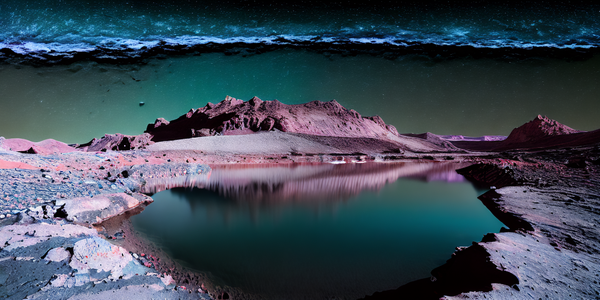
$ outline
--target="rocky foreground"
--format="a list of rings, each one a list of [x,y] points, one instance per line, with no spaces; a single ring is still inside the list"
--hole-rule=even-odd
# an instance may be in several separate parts
[[[198,274],[190,273],[144,247],[123,224],[128,214],[140,212],[152,199],[148,195],[171,187],[208,185],[212,167],[235,164],[384,163],[403,161],[425,161],[434,164],[453,162],[471,165],[457,171],[477,184],[491,189],[479,198],[508,228],[499,233],[491,233],[469,247],[459,247],[446,264],[432,271],[432,276],[403,286],[396,290],[377,293],[367,299],[435,299],[439,298],[556,299],[569,298],[587,299],[600,297],[599,213],[600,209],[600,131],[581,132],[540,116],[513,131],[509,136],[472,138],[426,134],[401,134],[378,117],[365,117],[332,101],[292,105],[254,98],[246,102],[229,97],[220,103],[193,110],[173,121],[158,119],[138,136],[108,135],[81,145],[69,145],[51,140],[35,143],[20,139],[0,139],[0,295],[12,299],[58,299],[113,298],[116,292],[122,298],[160,298],[227,299],[231,296]]]

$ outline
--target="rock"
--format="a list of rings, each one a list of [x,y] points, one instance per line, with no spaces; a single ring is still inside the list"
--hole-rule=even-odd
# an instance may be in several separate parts
[[[580,132],[580,131],[573,129],[554,120],[549,119],[545,116],[538,115],[535,119],[513,130],[507,138],[505,143],[518,143],[529,142],[548,136],[555,136],[576,133]]]
[[[152,135],[152,141],[156,142],[219,134],[227,135],[248,134],[259,131],[268,131],[276,129],[284,132],[299,133],[322,136],[383,138],[390,135],[398,136],[397,130],[392,125],[386,125],[380,117],[362,117],[357,111],[346,109],[334,100],[328,102],[314,101],[304,104],[290,105],[284,104],[276,100],[270,101],[264,101],[255,97],[246,102],[227,96],[226,99],[217,104],[208,103],[205,107],[193,110],[170,122],[163,119],[157,119],[154,124],[149,124],[145,132]]]
[[[160,278],[164,285],[168,287],[169,288],[171,288],[175,286],[176,282],[172,277],[171,275],[164,275],[160,277]]]
[[[2,245],[4,251],[11,251],[18,248],[31,246],[48,240],[49,238],[58,237],[62,237],[66,238],[84,235],[92,236],[97,234],[96,230],[70,224],[63,225],[40,223],[33,223],[35,224],[23,225],[11,225],[0,227],[0,245]]]
[[[57,247],[59,248],[54,248],[48,251],[48,252],[44,258],[46,260],[55,262],[59,262],[61,261],[70,259],[71,255],[66,249],[62,247]]]
[[[70,263],[70,267],[77,270],[77,274],[89,274],[93,268],[99,272],[110,272],[109,278],[117,279],[121,276],[131,276],[135,274],[135,269],[139,269],[139,271],[146,271],[138,268],[142,266],[136,267],[132,257],[127,250],[119,246],[113,245],[102,239],[97,237],[92,237],[81,240],[75,243],[73,250],[73,258]],[[144,272],[139,273],[146,274]]]
[[[163,118],[157,118],[154,123],[154,128],[156,128],[160,127],[164,125],[169,125],[170,123],[170,122]]]
[[[77,146],[85,151],[92,152],[100,151],[117,150],[126,150],[143,149],[147,146],[153,144],[151,140],[152,136],[146,133],[139,135],[135,136],[125,135],[118,133],[116,134],[108,134],[103,137],[99,139],[92,139],[90,142]]]
[[[452,140],[451,143],[459,148],[474,151],[509,151],[539,149],[544,149],[585,146],[600,143],[600,130],[586,132],[576,130],[551,119],[538,115],[535,119],[513,130],[505,140],[478,141],[470,140]]]
[[[124,193],[118,193],[114,194],[109,194],[99,195],[92,198],[87,197],[83,197],[71,199],[62,199],[57,201],[55,205],[62,206],[67,215],[66,220],[88,225],[98,224],[107,219],[123,213],[136,207],[143,203],[149,203],[153,202],[152,198],[141,194],[136,194],[137,197],[133,197]]]

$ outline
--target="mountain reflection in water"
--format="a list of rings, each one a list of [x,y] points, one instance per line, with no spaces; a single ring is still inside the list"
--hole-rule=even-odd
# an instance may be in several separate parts
[[[265,203],[279,203],[283,201],[319,202],[328,201],[338,201],[355,196],[364,190],[375,191],[379,190],[387,184],[402,178],[409,178],[425,181],[464,182],[465,178],[454,170],[470,165],[466,163],[448,163],[438,162],[430,163],[406,162],[397,163],[332,164],[264,165],[222,165],[212,166],[212,173],[207,182],[198,183],[195,187],[202,188],[216,192],[221,196],[238,201]],[[175,193],[190,193],[180,189]]]
[[[453,170],[465,166],[458,163],[376,163],[333,165],[329,164],[272,166],[229,165],[215,166],[207,182],[196,182],[196,188],[176,188],[155,194],[155,201],[140,214],[131,218],[135,229],[164,250],[172,258],[187,267],[210,275],[214,283],[224,288],[231,295],[251,295],[258,299],[356,299],[373,292],[395,288],[410,281],[430,276],[429,272],[446,261],[456,247],[480,240],[485,233],[498,231],[502,225],[477,199],[476,190]]]

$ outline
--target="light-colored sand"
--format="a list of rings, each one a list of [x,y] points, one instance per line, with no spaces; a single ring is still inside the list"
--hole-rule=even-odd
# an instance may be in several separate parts
[[[422,139],[390,134],[384,139],[357,138],[345,137],[347,138],[307,135],[296,133],[287,133],[275,130],[276,131],[263,132],[247,135],[221,136],[212,136],[161,142],[148,146],[146,150],[155,151],[190,150],[201,151],[207,154],[266,155],[277,155],[295,153],[331,154],[336,153],[369,153],[373,154],[396,149],[401,149],[416,152],[432,152],[453,150],[444,148]]]
[[[162,142],[148,146],[146,150],[155,151],[182,150],[191,150],[202,151],[208,154],[217,154],[221,153],[234,154],[288,154],[293,152],[310,153],[339,153],[340,149],[330,146],[306,139],[298,135],[294,135],[278,131],[271,131],[269,132],[261,132],[249,135],[221,136],[215,136],[194,138]]]
[[[77,149],[69,146],[65,143],[52,139],[48,139],[38,142],[32,142],[28,140],[18,138],[6,139],[1,138],[0,141],[0,148],[11,151],[27,151],[32,147],[37,154],[47,155],[59,153],[65,153],[77,151]]]

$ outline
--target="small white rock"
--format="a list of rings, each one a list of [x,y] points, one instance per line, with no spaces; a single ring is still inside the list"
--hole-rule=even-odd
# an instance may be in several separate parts
[[[71,257],[70,253],[66,249],[62,247],[57,247],[59,248],[54,248],[48,251],[46,255],[45,260],[51,261],[58,262],[65,260],[67,260]]]
[[[0,219],[4,219],[6,216],[4,214],[0,214]]]

